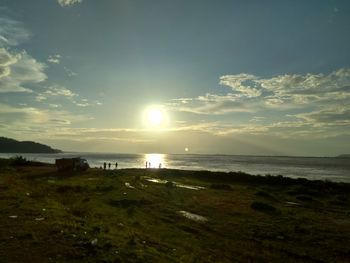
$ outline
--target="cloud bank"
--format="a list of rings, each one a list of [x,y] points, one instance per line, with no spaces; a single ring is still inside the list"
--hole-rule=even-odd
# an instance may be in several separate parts
[[[309,137],[313,134],[317,137],[331,137],[350,134],[350,68],[342,68],[327,74],[289,74],[274,76],[269,78],[246,74],[227,75],[220,77],[219,82],[222,86],[231,89],[225,94],[207,94],[193,98],[181,98],[172,100],[167,103],[167,108],[174,112],[192,113],[206,119],[211,119],[214,115],[220,121],[216,123],[215,133],[222,135],[242,133],[255,134],[273,134],[282,137]],[[231,122],[228,117],[232,115]]]

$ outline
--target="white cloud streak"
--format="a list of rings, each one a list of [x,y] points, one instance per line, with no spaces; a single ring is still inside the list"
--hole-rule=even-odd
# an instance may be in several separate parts
[[[82,0],[57,0],[58,4],[63,7],[70,6],[77,4],[82,3]]]

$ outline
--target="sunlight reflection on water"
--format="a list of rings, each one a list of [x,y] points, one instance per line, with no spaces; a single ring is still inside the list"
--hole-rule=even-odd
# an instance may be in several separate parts
[[[166,155],[164,154],[159,154],[153,153],[151,154],[145,154],[144,157],[144,161],[145,165],[147,161],[148,165],[148,168],[160,168],[158,167],[165,168],[166,166]]]

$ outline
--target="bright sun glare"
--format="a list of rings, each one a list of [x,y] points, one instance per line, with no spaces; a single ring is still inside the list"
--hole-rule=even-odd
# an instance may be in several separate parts
[[[160,125],[162,123],[163,119],[163,113],[160,109],[154,108],[149,110],[147,115],[148,121],[150,124],[155,125]]]
[[[144,121],[145,125],[152,129],[156,129],[158,130],[165,127],[167,122],[167,117],[165,112],[161,106],[149,106],[144,112]]]

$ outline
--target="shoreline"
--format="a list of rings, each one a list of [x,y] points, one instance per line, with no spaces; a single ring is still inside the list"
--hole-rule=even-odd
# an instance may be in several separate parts
[[[167,174],[168,172],[177,174],[178,176],[182,176],[185,174],[188,176],[199,176],[203,178],[209,175],[211,178],[215,176],[221,180],[225,180],[229,182],[247,181],[251,181],[275,183],[283,183],[287,184],[300,183],[309,184],[308,181],[319,185],[325,183],[329,184],[350,185],[350,182],[338,181],[334,181],[327,179],[323,180],[319,179],[310,179],[303,177],[292,177],[279,174],[252,174],[241,171],[227,171],[205,170],[185,169],[163,168],[134,168],[136,167],[113,169],[109,169],[103,170],[102,167],[92,167],[88,169],[100,171],[120,171],[124,170],[145,171],[162,171]],[[18,165],[31,166],[39,166],[56,167],[54,163],[50,163],[38,161],[26,160],[24,157],[25,163],[20,164]],[[8,165],[17,158],[0,158],[0,168],[2,164]]]

